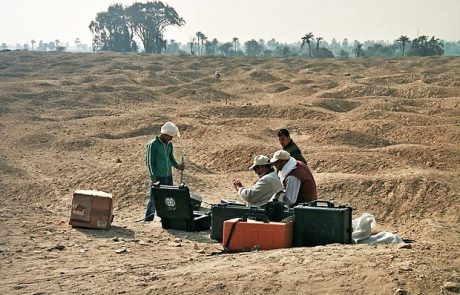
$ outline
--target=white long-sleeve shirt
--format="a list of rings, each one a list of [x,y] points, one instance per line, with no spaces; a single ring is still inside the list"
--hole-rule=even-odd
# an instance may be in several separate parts
[[[287,176],[291,171],[296,168],[297,162],[292,156],[289,160],[285,165],[279,172],[278,170],[278,175],[282,182],[285,187],[286,192],[281,201],[287,205],[293,205],[297,200],[301,184],[301,180],[294,176]]]
[[[239,196],[247,202],[251,206],[260,206],[264,205],[269,202],[270,198],[276,193],[282,189],[282,184],[280,180],[275,172],[272,172],[262,176],[251,188],[245,188],[243,187],[238,190]]]
[[[285,179],[286,183],[286,191],[283,202],[287,205],[291,205],[295,203],[297,200],[301,184],[301,182],[297,177],[293,176],[289,176]]]

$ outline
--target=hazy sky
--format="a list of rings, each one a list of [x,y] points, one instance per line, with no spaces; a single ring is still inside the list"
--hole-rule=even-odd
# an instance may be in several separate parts
[[[422,34],[431,35],[447,40],[460,40],[460,0],[168,0],[164,2],[175,8],[179,15],[185,19],[186,26],[178,28],[168,28],[165,35],[167,39],[175,39],[181,42],[187,42],[197,31],[201,31],[211,39],[215,37],[220,41],[231,41],[232,37],[238,37],[242,42],[252,38],[268,40],[272,38],[288,43],[300,40],[301,36],[311,31],[315,35],[330,40],[334,37],[339,40],[346,37],[350,40],[393,40],[403,34],[412,38]],[[85,43],[90,44],[91,36],[88,26],[99,11],[105,11],[110,4],[115,3],[129,4],[137,1],[120,0],[0,0],[0,42],[11,44],[29,42],[33,39],[47,42],[58,39],[62,42],[68,41],[73,42],[77,36]]]

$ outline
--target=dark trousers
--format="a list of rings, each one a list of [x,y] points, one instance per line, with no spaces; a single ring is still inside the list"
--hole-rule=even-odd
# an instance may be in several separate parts
[[[149,203],[148,203],[146,212],[145,217],[145,221],[152,221],[154,218],[155,210],[155,206],[153,198],[153,191],[151,185],[149,187]],[[169,177],[156,177],[156,180],[160,182],[160,184],[165,185],[173,185],[173,180],[172,176],[167,176]]]

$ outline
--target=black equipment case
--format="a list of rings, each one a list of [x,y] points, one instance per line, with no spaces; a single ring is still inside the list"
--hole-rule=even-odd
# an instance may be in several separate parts
[[[186,185],[174,186],[155,184],[152,187],[153,197],[157,213],[157,215],[161,218],[162,228],[167,229],[173,229],[185,231],[198,231],[210,229],[211,216],[210,218],[209,212],[199,211],[194,211],[197,207],[197,200],[191,200],[189,188]]]
[[[318,200],[300,205],[294,207],[294,217],[293,246],[295,247],[324,245],[333,243],[352,244],[352,208],[345,206],[335,206],[333,202]],[[322,204],[327,206],[318,206]]]
[[[224,203],[213,205],[211,208],[211,231],[210,238],[215,240],[222,241],[223,237],[223,227],[224,221],[235,218],[242,218],[243,216],[250,215],[268,216],[269,220],[278,222],[285,218],[293,215],[293,209],[285,208],[280,202],[274,201],[262,207],[248,207],[244,204],[234,203]]]

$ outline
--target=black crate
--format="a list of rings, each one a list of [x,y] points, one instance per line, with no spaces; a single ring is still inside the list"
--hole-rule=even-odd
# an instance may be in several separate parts
[[[226,203],[222,204],[213,205],[211,209],[211,231],[210,238],[220,241],[222,241],[223,237],[223,227],[224,221],[235,218],[242,218],[243,216],[252,214],[257,215],[257,214],[267,216],[269,217],[270,221],[280,221],[285,218],[293,215],[293,209],[285,208],[281,205],[281,213],[278,204],[269,203],[265,206],[261,207],[248,207],[243,204]]]
[[[332,203],[327,201],[316,201],[299,205],[294,208],[294,221],[293,246],[297,247],[308,246],[315,246],[335,243],[348,244],[352,244],[352,208],[344,206],[336,206]],[[318,206],[322,204],[327,206]]]
[[[199,231],[209,229],[211,220],[209,212],[197,211],[193,211],[196,206],[196,201],[193,201],[190,197],[190,192],[187,186],[183,185],[179,186],[171,186],[154,184],[152,187],[153,197],[155,204],[157,214],[161,219],[162,227],[165,229],[173,229],[187,231]]]

